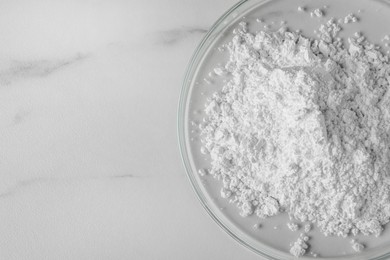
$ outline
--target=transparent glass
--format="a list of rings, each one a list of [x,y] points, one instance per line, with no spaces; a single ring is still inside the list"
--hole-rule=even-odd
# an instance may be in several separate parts
[[[261,242],[255,239],[244,231],[230,219],[226,215],[215,203],[215,199],[209,193],[207,188],[197,172],[197,166],[192,151],[193,142],[191,140],[189,123],[191,114],[190,105],[192,97],[191,94],[196,84],[197,75],[207,53],[213,51],[212,47],[215,42],[227,29],[252,10],[256,8],[260,8],[270,2],[279,0],[243,0],[238,3],[221,16],[211,28],[202,40],[196,49],[188,65],[181,91],[178,112],[178,130],[179,144],[182,158],[186,171],[188,177],[196,194],[204,208],[212,218],[224,231],[241,244],[261,256],[267,259],[296,259],[286,252],[276,249]],[[366,250],[359,254],[340,257],[326,257],[326,259],[352,259],[357,260],[378,259],[390,259],[390,245],[377,247],[373,250]],[[308,256],[304,256],[299,259],[314,259]],[[380,1],[385,2],[388,8],[388,1]],[[321,259],[320,257],[315,259]]]

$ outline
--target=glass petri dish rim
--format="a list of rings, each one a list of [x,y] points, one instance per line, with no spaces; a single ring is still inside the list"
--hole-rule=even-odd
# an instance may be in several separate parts
[[[202,206],[219,227],[221,228],[229,235],[240,244],[258,255],[268,259],[277,260],[286,259],[276,250],[270,250],[265,246],[261,246],[261,243],[257,243],[255,247],[253,241],[248,241],[230,229],[225,221],[220,218],[217,213],[207,202],[202,190],[199,182],[195,177],[196,172],[191,165],[186,139],[187,134],[186,129],[186,121],[188,96],[191,88],[192,78],[196,73],[197,67],[205,54],[206,54],[210,43],[212,43],[214,39],[225,27],[219,28],[226,21],[228,17],[235,13],[238,9],[249,3],[259,5],[276,0],[241,0],[225,12],[210,28],[196,48],[187,66],[182,84],[178,106],[177,123],[177,130],[180,154],[187,176],[196,195]],[[390,244],[386,249],[381,248],[380,252],[376,252],[373,257],[367,258],[366,253],[362,255],[349,255],[345,257],[326,257],[326,259],[335,260],[349,259],[360,260],[381,260],[390,259]],[[239,19],[241,15],[233,15],[233,18]],[[378,0],[389,4],[390,0]],[[309,259],[304,256],[299,259]]]

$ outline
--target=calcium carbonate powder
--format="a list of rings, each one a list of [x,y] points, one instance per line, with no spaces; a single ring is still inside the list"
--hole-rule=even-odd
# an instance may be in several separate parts
[[[379,236],[390,217],[390,93],[389,89],[390,75],[389,59],[358,33],[344,45],[336,36],[341,24],[331,19],[319,28],[319,39],[310,39],[284,28],[274,32],[249,33],[244,22],[235,30],[233,40],[224,46],[230,57],[228,62],[215,69],[216,74],[229,78],[223,89],[208,100],[205,110],[207,116],[201,127],[201,138],[204,152],[211,156],[211,167],[208,172],[223,182],[221,196],[237,204],[243,217],[255,214],[262,219],[284,212],[297,221],[314,223],[326,235],[346,236],[359,234]],[[306,253],[309,238],[304,233],[292,246],[290,252],[297,257]],[[354,240],[350,243],[357,252],[365,246]],[[291,230],[297,230],[299,225],[289,224]],[[354,16],[350,15],[345,20],[352,21]],[[315,16],[322,16],[322,12],[318,11]],[[310,230],[310,225],[303,229]]]

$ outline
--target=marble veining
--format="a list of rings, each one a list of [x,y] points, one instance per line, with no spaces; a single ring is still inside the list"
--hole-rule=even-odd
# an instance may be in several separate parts
[[[60,70],[79,62],[84,60],[91,55],[81,54],[77,54],[72,57],[58,60],[41,60],[25,61],[15,60],[11,62],[6,68],[0,70],[0,85],[8,85],[17,80],[22,79],[38,77],[45,77]]]
[[[17,125],[21,123],[30,115],[30,111],[20,110],[22,111],[19,111],[15,114],[13,119],[12,126],[13,126]]]
[[[236,0],[216,0],[211,3],[204,0],[153,0],[147,1],[95,0],[41,0],[33,1],[2,1],[0,14],[0,259],[14,260],[57,259],[61,260],[130,259],[144,260],[165,259],[258,259],[255,255],[243,248],[224,233],[202,209],[185,175],[178,149],[176,127],[177,104],[182,80],[188,61],[201,38],[221,14],[234,4]]]
[[[157,33],[157,43],[160,44],[170,46],[174,45],[190,36],[191,35],[197,35],[197,34],[201,35],[206,33],[207,29],[203,28],[191,27],[185,27],[181,28],[177,28],[169,30],[163,31]]]
[[[11,184],[7,189],[2,191],[0,189],[0,200],[8,198],[22,191],[26,188],[32,186],[36,185],[40,185],[54,183],[68,183],[73,181],[82,182],[86,182],[96,180],[108,180],[113,181],[119,179],[123,181],[135,178],[142,178],[145,176],[139,176],[131,174],[121,174],[117,175],[112,175],[97,177],[92,176],[83,178],[65,178],[45,177],[41,177],[29,179],[21,180],[18,181],[11,186]]]
[[[124,174],[122,175],[117,175],[111,176],[111,178],[116,179],[126,179],[135,178],[139,178],[142,176],[139,176],[131,174]]]
[[[5,199],[10,197],[11,196],[12,196],[21,190],[27,187],[32,185],[36,185],[51,181],[55,180],[54,179],[41,177],[40,178],[36,178],[25,180],[21,180],[16,183],[12,186],[8,187],[8,189],[1,192],[0,193],[0,199]]]

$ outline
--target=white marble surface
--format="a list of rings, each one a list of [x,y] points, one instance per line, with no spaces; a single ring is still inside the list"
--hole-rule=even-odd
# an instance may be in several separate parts
[[[210,25],[226,10],[234,4],[235,0],[151,0],[147,1],[121,0],[39,0],[35,1],[0,1],[0,253],[0,259],[259,259],[256,255],[239,245],[217,226],[202,208],[188,182],[180,159],[176,135],[176,115],[181,81],[188,61],[195,47]]]

